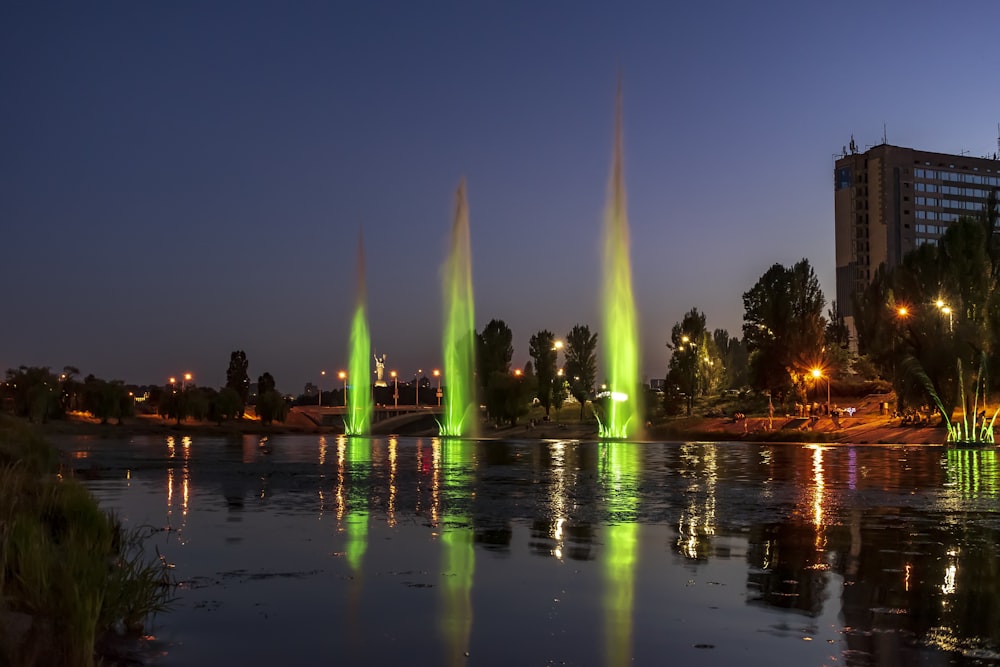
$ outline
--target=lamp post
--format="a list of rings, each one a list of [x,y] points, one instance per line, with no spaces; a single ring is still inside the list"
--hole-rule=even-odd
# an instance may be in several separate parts
[[[343,381],[344,395],[343,400],[343,404],[346,409],[347,405],[347,373],[344,371],[340,371],[337,376]]]
[[[939,309],[942,313],[948,315],[949,321],[949,332],[953,332],[953,312],[951,308],[940,299],[939,299],[934,303]]]
[[[394,400],[394,407],[398,410],[398,400],[399,396],[398,391],[398,375],[396,371],[391,371],[390,374],[393,379],[394,385],[394,392],[393,396]]]
[[[415,375],[415,407],[419,409],[419,379],[421,372],[422,374],[422,369],[418,369],[417,373]]]
[[[436,392],[438,408],[439,406],[440,408],[442,399],[441,380],[441,375],[440,370],[436,369],[433,371],[433,375],[437,378],[437,394]]]
[[[824,378],[824,375],[821,369],[817,368],[813,368],[811,372],[812,376],[817,380]],[[829,377],[826,377],[827,385],[827,409],[829,409],[830,403],[830,381]]]
[[[183,376],[184,381],[182,385],[182,389],[186,389],[186,387],[187,383],[191,382],[193,378],[192,374],[190,372],[186,372]]]
[[[687,416],[691,417],[693,410],[693,398],[695,391],[695,382],[697,358],[696,350],[697,344],[691,340],[689,336],[683,335],[681,338],[681,345],[676,348],[680,352],[685,352],[684,345],[689,346],[688,352],[689,358],[689,383],[687,401]]]
[[[318,401],[317,406],[321,408],[322,400],[323,380],[325,377],[327,371],[323,370],[321,372],[321,378],[320,383],[318,389]]]

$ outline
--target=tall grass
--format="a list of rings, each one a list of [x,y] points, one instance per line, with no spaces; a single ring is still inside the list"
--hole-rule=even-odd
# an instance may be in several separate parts
[[[164,566],[156,559],[146,556],[142,547],[144,535],[139,529],[124,529],[113,515],[101,510],[91,494],[79,483],[55,473],[51,463],[56,459],[53,449],[27,429],[0,416],[0,614],[16,612],[30,616],[30,627],[23,637],[2,637],[0,661],[20,665],[41,664],[92,665],[95,659],[95,643],[104,633],[140,630],[146,617],[167,607],[172,593]]]

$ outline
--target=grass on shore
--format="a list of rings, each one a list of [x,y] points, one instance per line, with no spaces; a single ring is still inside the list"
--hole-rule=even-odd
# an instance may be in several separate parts
[[[169,605],[172,590],[163,564],[145,555],[142,546],[145,534],[139,529],[125,529],[113,515],[100,509],[90,492],[75,480],[56,473],[56,451],[23,422],[0,415],[0,663],[23,665],[57,664],[86,666],[94,664],[97,641],[110,633],[141,630],[145,618]],[[20,632],[9,629],[20,624]]]

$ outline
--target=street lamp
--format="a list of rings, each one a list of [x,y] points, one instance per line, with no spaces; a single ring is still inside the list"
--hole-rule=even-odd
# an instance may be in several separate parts
[[[810,371],[815,380],[819,381],[818,380],[824,377],[822,370],[818,368],[814,368]],[[827,384],[827,409],[829,409],[830,403],[830,378],[826,376]]]
[[[415,407],[419,408],[419,379],[421,372],[422,374],[422,369],[418,369],[417,373],[415,375]]]
[[[192,381],[193,375],[189,372],[188,372],[183,375],[184,380],[184,384],[182,388],[186,388],[186,384]]]
[[[340,371],[337,376],[343,381],[344,393],[343,404],[346,409],[347,405],[347,373],[344,371]]]
[[[323,370],[321,372],[321,377],[320,384],[318,390],[318,404],[317,402],[318,407],[321,407],[322,399],[323,381],[323,377],[324,379],[327,371]]]
[[[398,410],[398,400],[399,396],[398,391],[398,375],[396,371],[391,371],[389,375],[393,378],[394,384],[394,392],[393,396],[394,400],[394,407]]]
[[[949,332],[953,331],[953,312],[951,308],[947,305],[940,299],[939,299],[934,303],[939,309],[944,314],[948,315],[949,321]]]
[[[697,344],[686,335],[681,336],[681,345],[677,346],[677,349],[680,353],[685,351],[684,345],[689,346],[688,352],[689,358],[689,378],[687,414],[690,417],[693,411],[693,398],[695,391],[695,381],[697,358],[696,350]]]
[[[437,399],[438,407],[440,407],[442,398],[441,381],[441,375],[440,370],[436,369],[433,371],[433,375],[437,378]]]

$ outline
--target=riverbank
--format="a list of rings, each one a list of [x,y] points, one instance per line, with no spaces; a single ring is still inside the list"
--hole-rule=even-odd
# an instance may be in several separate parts
[[[646,440],[696,440],[852,443],[857,444],[945,444],[947,433],[945,427],[901,425],[901,419],[882,414],[878,403],[861,405],[854,415],[835,418],[828,415],[813,419],[784,415],[773,417],[750,416],[738,421],[730,417],[681,417],[650,425],[639,438]],[[223,436],[266,435],[293,433],[339,434],[342,430],[336,427],[320,426],[293,408],[285,422],[266,425],[257,420],[249,419],[221,423],[186,420],[180,424],[151,415],[142,415],[127,419],[124,424],[102,424],[86,415],[74,414],[61,421],[50,422],[40,428],[47,434],[85,434],[100,437],[130,437],[134,435],[166,435],[190,434]],[[479,436],[485,438],[597,440],[598,436],[597,424],[592,418],[581,421],[576,414],[546,421],[539,416],[530,416],[516,426],[496,428],[484,424]],[[430,431],[406,435],[434,435]]]
[[[167,608],[172,590],[165,564],[143,552],[144,531],[123,528],[115,516],[102,510],[88,490],[58,468],[56,451],[36,430],[24,422],[0,414],[0,665],[64,665],[88,667],[97,659],[103,664],[116,664],[124,660],[115,640],[128,633],[140,634],[147,616]]]

